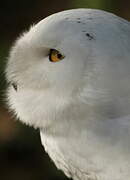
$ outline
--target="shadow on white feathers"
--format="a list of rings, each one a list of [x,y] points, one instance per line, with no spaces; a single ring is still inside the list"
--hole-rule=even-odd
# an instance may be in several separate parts
[[[41,141],[46,150],[59,169],[63,170],[66,175],[76,180],[130,180],[130,22],[114,15],[100,10],[84,9],[76,9],[57,13],[46,18],[35,25],[26,33],[19,38],[11,50],[6,70],[6,75],[9,85],[7,95],[9,107],[21,121],[36,128],[40,128]]]

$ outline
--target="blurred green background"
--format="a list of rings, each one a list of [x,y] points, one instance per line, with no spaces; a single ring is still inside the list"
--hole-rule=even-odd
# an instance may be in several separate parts
[[[1,0],[0,3],[0,61],[0,180],[36,180],[67,180],[63,173],[57,170],[44,150],[41,145],[40,140],[39,132],[31,128],[27,127],[19,122],[14,120],[13,116],[8,111],[5,102],[6,83],[4,75],[4,70],[8,56],[9,50],[17,36],[24,31],[28,29],[31,24],[36,23],[40,20],[49,15],[62,10],[74,8],[96,8],[106,10],[114,13],[130,21],[130,0],[63,0],[36,0],[24,0],[20,1],[16,0],[9,1],[5,0]]]

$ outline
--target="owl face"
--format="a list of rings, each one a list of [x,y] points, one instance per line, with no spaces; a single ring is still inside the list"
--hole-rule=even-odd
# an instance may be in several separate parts
[[[48,112],[53,112],[53,111],[57,105],[61,107],[66,101],[70,102],[66,99],[74,97],[78,94],[84,83],[84,74],[85,72],[87,59],[86,59],[89,48],[86,49],[85,43],[87,43],[90,41],[84,41],[85,34],[84,30],[80,26],[79,20],[83,10],[72,18],[71,17],[71,13],[65,12],[55,14],[46,18],[34,26],[27,32],[22,35],[16,42],[11,50],[9,60],[7,66],[6,73],[7,79],[9,83],[8,94],[8,99],[10,106],[15,112],[17,116],[25,122],[30,124],[36,124],[36,118],[40,121],[42,116],[49,120],[48,115],[42,115],[44,106],[44,111]],[[38,127],[42,124],[37,121]],[[62,100],[62,105],[59,101],[60,97]],[[35,118],[33,114],[32,112],[35,112]],[[35,123],[32,123],[34,119]],[[38,113],[38,118],[36,115]]]
[[[77,18],[69,19],[67,14],[61,16],[59,12],[59,14],[53,15],[47,18],[31,28],[31,29],[20,38],[16,42],[14,46],[11,51],[9,60],[7,68],[7,77],[8,81],[12,84],[13,90],[19,92],[20,90],[29,89],[36,91],[40,90],[44,92],[45,90],[50,91],[64,95],[67,94],[72,95],[73,92],[76,91],[82,82],[83,78],[84,69],[87,61],[86,57],[88,49],[85,48],[84,43],[81,43],[85,35],[81,30],[80,25],[77,21],[78,15]]]

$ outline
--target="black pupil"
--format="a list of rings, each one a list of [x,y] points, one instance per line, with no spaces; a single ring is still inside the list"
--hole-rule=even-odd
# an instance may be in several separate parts
[[[57,54],[57,56],[59,59],[63,56],[61,54]]]

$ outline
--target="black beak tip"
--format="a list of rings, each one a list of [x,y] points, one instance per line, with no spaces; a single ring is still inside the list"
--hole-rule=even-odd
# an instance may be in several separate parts
[[[11,85],[12,85],[15,91],[17,91],[18,90],[17,85],[16,83],[12,83]]]

